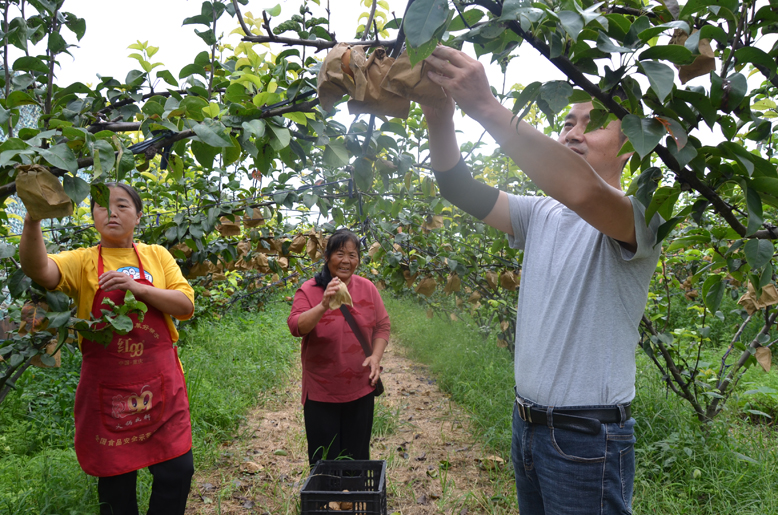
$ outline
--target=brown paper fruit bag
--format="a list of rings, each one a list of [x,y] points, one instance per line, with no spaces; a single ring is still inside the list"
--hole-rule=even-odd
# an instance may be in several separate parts
[[[387,56],[383,48],[376,48],[363,65],[364,47],[352,47],[350,67],[354,70],[355,85],[355,92],[348,104],[350,114],[370,114],[404,118],[408,118],[410,107],[410,101],[381,87],[382,82],[394,62],[393,58]]]
[[[16,182],[17,194],[24,204],[32,219],[39,220],[50,218],[60,218],[72,215],[73,210],[71,198],[66,194],[60,181],[44,167],[39,165],[20,165],[16,167],[17,173]]]
[[[711,47],[709,39],[700,39],[698,47],[698,51],[700,55],[694,59],[693,63],[686,65],[675,65],[679,72],[679,78],[683,84],[694,78],[708,74],[710,71],[715,70],[715,55]],[[675,29],[669,44],[684,45],[689,36],[683,29]],[[693,30],[692,34],[698,31]]]
[[[395,94],[423,105],[438,108],[444,107],[447,101],[447,96],[443,88],[430,80],[427,73],[431,68],[423,61],[412,68],[407,51],[404,50],[394,63],[382,81],[381,87]]]
[[[244,226],[251,228],[266,224],[260,208],[255,207],[250,210],[251,215],[248,210],[244,213],[243,222]]]
[[[353,306],[353,302],[351,297],[348,291],[346,284],[341,282],[339,285],[339,289],[337,293],[331,297],[329,304],[329,308],[332,310],[336,310],[340,308],[344,304],[349,306]]]
[[[45,346],[44,351],[47,354],[53,356],[55,364],[50,366],[43,363],[42,359],[40,354],[33,356],[30,362],[31,365],[40,368],[60,368],[61,364],[61,351],[57,350],[58,343],[56,338],[54,338]]]
[[[217,229],[221,235],[227,237],[240,235],[241,233],[240,221],[236,219],[236,221],[232,221],[227,217],[225,216],[220,218],[220,223],[217,225]]]
[[[355,83],[352,75],[349,75],[350,68],[344,65],[344,54],[351,51],[348,43],[340,43],[329,51],[323,62],[318,75],[317,82],[318,97],[323,108],[327,111],[332,111],[335,103],[347,94],[353,96],[355,88]]]

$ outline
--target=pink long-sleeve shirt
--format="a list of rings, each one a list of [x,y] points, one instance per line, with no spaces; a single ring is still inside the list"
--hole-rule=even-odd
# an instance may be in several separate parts
[[[308,399],[321,402],[344,403],[363,397],[375,389],[369,382],[370,368],[361,366],[366,358],[359,341],[339,310],[328,310],[310,333],[301,336],[298,326],[299,316],[322,302],[324,289],[315,285],[315,280],[309,279],[296,291],[290,315],[287,322],[293,336],[302,337],[302,404]],[[378,338],[389,340],[390,330],[389,318],[377,288],[367,279],[352,274],[348,287],[354,306],[349,308],[362,332],[371,344]]]

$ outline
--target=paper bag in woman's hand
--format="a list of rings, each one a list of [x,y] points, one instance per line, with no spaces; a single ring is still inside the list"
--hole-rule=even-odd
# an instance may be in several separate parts
[[[39,220],[50,218],[60,218],[72,215],[73,209],[70,197],[66,194],[62,185],[56,177],[48,171],[46,167],[39,165],[16,165],[17,172],[16,183],[17,194],[24,204],[32,219]]]
[[[407,51],[404,50],[394,63],[381,83],[381,88],[420,104],[436,108],[441,108],[445,106],[448,97],[442,87],[430,80],[427,73],[431,68],[423,61],[412,68]]]
[[[350,68],[347,64],[344,54],[351,53],[348,43],[340,43],[329,51],[323,62],[318,75],[317,82],[318,97],[323,108],[327,111],[332,111],[335,103],[347,94],[353,97],[355,90],[355,82],[353,78],[353,72],[347,73]]]
[[[329,307],[331,310],[335,310],[340,309],[341,305],[346,304],[344,305],[353,306],[353,302],[345,283],[341,282],[339,285],[339,291],[330,298]]]
[[[354,73],[355,87],[355,92],[348,104],[350,114],[370,114],[404,118],[408,118],[410,107],[410,101],[381,87],[382,82],[394,62],[393,58],[387,56],[384,48],[377,48],[366,59],[364,46],[352,46],[350,66]]]

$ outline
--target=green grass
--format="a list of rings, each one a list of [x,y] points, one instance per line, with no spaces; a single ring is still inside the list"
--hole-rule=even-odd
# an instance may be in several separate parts
[[[218,321],[204,321],[182,328],[179,352],[186,374],[193,425],[193,450],[197,469],[211,466],[220,458],[220,442],[233,439],[248,410],[265,399],[286,375],[297,357],[299,345],[289,333],[286,322],[290,306],[282,302],[268,302],[266,311],[259,313],[236,313]],[[62,369],[29,371],[19,382],[19,391],[13,392],[0,408],[0,514],[91,514],[97,512],[96,479],[81,472],[73,450],[73,402],[80,366],[80,354],[63,356]],[[138,490],[141,510],[145,511],[150,493],[151,475],[145,470],[139,474]]]
[[[778,514],[778,435],[772,425],[752,424],[742,409],[756,406],[763,411],[774,406],[775,396],[745,393],[761,386],[778,388],[778,372],[766,374],[755,367],[747,373],[735,397],[709,428],[703,429],[688,404],[664,390],[658,371],[638,348],[637,365],[637,395],[633,403],[637,438],[636,452],[637,466],[633,507],[635,514]],[[513,361],[509,352],[497,346],[494,337],[484,338],[474,323],[465,317],[454,323],[437,316],[431,320],[426,318],[425,309],[409,300],[399,300],[386,294],[384,300],[393,323],[393,336],[408,350],[410,357],[428,365],[442,389],[470,412],[476,436],[507,460],[510,453],[510,422],[513,379]],[[711,349],[709,359],[719,358],[723,350]]]
[[[488,447],[507,459],[510,454],[511,430],[512,389],[514,384],[512,355],[506,350],[498,347],[495,336],[484,338],[474,323],[465,318],[453,323],[436,316],[433,320],[426,318],[425,309],[410,301],[397,299],[385,294],[384,301],[392,322],[392,337],[407,349],[409,357],[429,366],[440,388],[451,395],[453,400],[469,410],[475,431]]]

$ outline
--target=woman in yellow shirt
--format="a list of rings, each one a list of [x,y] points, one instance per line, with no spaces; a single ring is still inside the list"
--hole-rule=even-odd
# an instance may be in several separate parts
[[[98,477],[98,496],[101,503],[101,514],[137,515],[136,485],[137,469],[148,467],[154,478],[148,514],[184,514],[193,471],[191,428],[186,387],[174,343],[179,338],[170,316],[183,320],[193,316],[195,295],[170,253],[164,247],[133,242],[133,234],[141,218],[142,202],[137,192],[125,183],[108,184],[110,191],[109,210],[92,202],[93,219],[101,238],[99,246],[47,255],[39,220],[26,217],[19,250],[22,269],[34,281],[47,289],[62,291],[76,300],[78,318],[89,319],[90,313],[99,319],[105,298],[121,305],[127,290],[149,308],[141,322],[133,316],[134,327],[127,335],[115,335],[107,346],[85,339],[81,340],[83,362],[75,402],[75,447],[78,460],[85,472]]]

